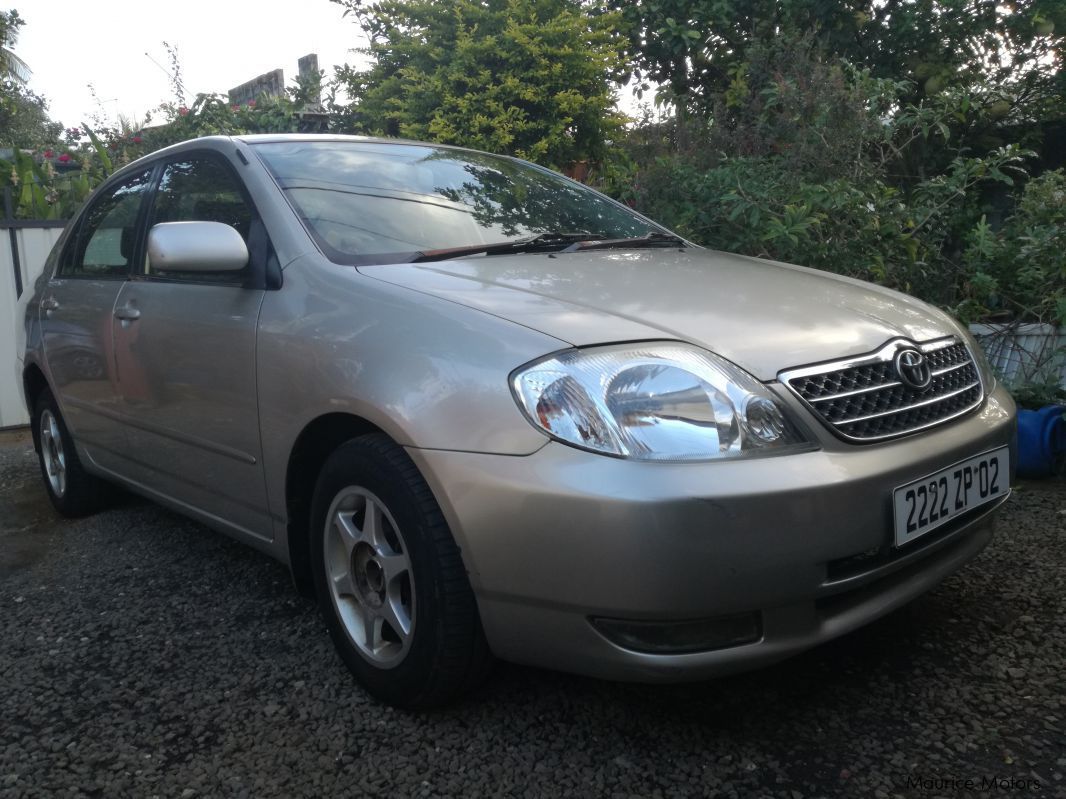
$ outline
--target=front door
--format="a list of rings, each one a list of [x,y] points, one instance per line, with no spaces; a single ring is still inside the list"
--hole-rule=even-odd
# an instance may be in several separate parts
[[[264,290],[246,287],[251,266],[241,273],[170,273],[154,270],[146,260],[118,295],[113,324],[118,383],[130,441],[130,475],[135,481],[255,537],[271,537],[262,466],[256,390],[256,328]],[[219,155],[181,156],[164,165],[147,226],[174,221],[215,221],[232,225],[248,240],[253,228],[263,230],[235,172]]]
[[[138,243],[136,234],[151,176],[150,168],[107,190],[95,198],[69,237],[41,301],[40,309],[45,355],[52,385],[69,429],[90,460],[106,469],[114,470],[123,460],[126,442],[121,421],[112,334],[112,316],[117,298],[130,273]]]

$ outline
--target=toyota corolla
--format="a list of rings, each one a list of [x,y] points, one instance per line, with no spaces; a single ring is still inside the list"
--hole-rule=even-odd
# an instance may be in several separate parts
[[[966,329],[935,308],[891,290],[810,269],[703,249],[585,186],[523,161],[439,145],[351,137],[249,136],[204,138],[168,148],[122,168],[97,191],[60,238],[28,303],[20,375],[47,492],[59,512],[76,517],[102,507],[110,483],[154,499],[284,561],[301,589],[317,597],[341,658],[370,693],[400,706],[423,707],[447,701],[476,684],[494,658],[614,679],[644,681],[694,680],[771,663],[866,624],[923,593],[978,554],[993,535],[993,516],[1010,494],[1015,408]]]

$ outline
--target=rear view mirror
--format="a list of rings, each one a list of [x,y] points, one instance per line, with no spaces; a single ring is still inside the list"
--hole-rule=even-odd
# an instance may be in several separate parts
[[[249,259],[247,246],[240,234],[232,227],[223,223],[206,221],[164,222],[153,226],[148,235],[148,258],[151,271],[208,273],[241,271],[247,264]]]

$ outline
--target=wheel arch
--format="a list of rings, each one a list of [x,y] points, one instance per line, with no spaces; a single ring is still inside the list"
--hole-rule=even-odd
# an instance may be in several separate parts
[[[43,390],[49,387],[48,381],[40,367],[35,363],[30,363],[24,368],[22,376],[23,394],[24,401],[32,421],[37,399]],[[39,449],[39,433],[31,422],[31,431],[35,449]]]
[[[321,415],[307,423],[297,437],[288,458],[285,481],[285,502],[287,521],[287,552],[290,568],[298,590],[306,596],[314,596],[314,591],[310,562],[309,529],[310,510],[316,482],[326,459],[340,446],[351,439],[370,433],[387,433],[367,419],[351,413],[335,412]]]

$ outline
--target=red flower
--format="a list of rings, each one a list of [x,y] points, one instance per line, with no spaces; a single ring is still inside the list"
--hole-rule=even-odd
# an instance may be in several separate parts
[[[183,106],[178,108],[178,114],[181,116],[185,116],[189,113],[189,109]]]
[[[136,144],[140,144],[143,140],[142,137],[138,136],[134,136],[133,138],[132,136],[132,142]]]
[[[239,105],[232,105],[231,107],[231,111],[235,112],[239,110]]]
[[[255,108],[256,106],[256,102],[254,99],[248,101],[247,106],[250,108]]]
[[[58,157],[58,161],[62,163],[67,163],[72,159],[68,153],[63,153]]]
[[[49,149],[50,150],[45,150],[43,153],[43,157],[46,159],[50,159],[54,157],[54,153],[53,151]]]

